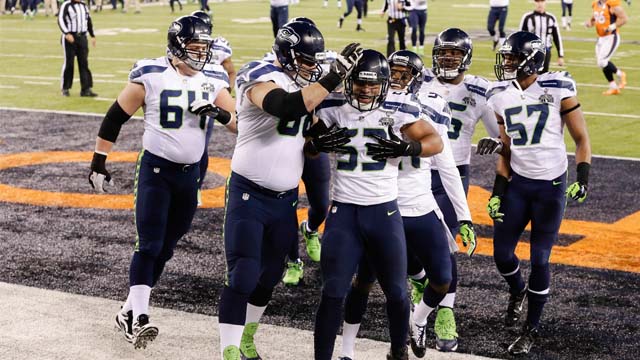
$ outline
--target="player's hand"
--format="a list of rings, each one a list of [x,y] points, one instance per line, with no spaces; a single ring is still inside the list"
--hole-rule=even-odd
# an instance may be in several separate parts
[[[214,118],[220,113],[219,108],[212,104],[209,100],[203,99],[194,100],[190,105],[188,109],[190,113],[200,116],[208,116]]]
[[[487,206],[487,210],[489,215],[494,221],[499,222],[503,222],[503,220],[504,214],[499,212],[500,211],[501,203],[501,197],[497,196],[492,196],[489,201]]]
[[[569,186],[566,191],[566,197],[576,201],[579,203],[583,203],[585,200],[587,196],[587,185],[585,184],[581,184],[580,182],[576,181]]]
[[[563,57],[559,57],[558,60],[558,66],[563,67],[565,64]]]
[[[351,43],[345,47],[337,57],[335,61],[331,63],[330,71],[336,74],[343,80],[347,78],[355,66],[362,55],[363,49],[361,48],[359,43]]]
[[[375,161],[381,161],[388,158],[393,158],[403,156],[410,156],[418,154],[421,148],[420,143],[414,141],[410,142],[404,141],[395,134],[391,125],[388,128],[389,140],[376,135],[371,136],[379,143],[366,143],[365,145],[367,149],[367,155],[372,157]]]
[[[500,139],[489,137],[482,137],[478,142],[477,147],[476,154],[483,155],[498,153],[502,150],[503,146],[502,142]]]
[[[460,221],[460,230],[459,230],[462,240],[464,247],[468,247],[467,252],[468,256],[472,256],[476,249],[477,244],[475,231],[472,222],[467,220]]]
[[[310,141],[310,146],[312,147],[312,151],[317,152],[325,152],[348,153],[348,149],[343,147],[345,145],[349,142],[351,138],[347,132],[347,128],[334,125],[326,132],[313,137]]]
[[[593,26],[592,23],[591,19],[589,19],[584,22],[584,26],[587,28],[589,28]]]
[[[615,31],[617,27],[615,23],[611,24],[610,24],[605,31],[607,32],[605,33],[613,33]]]
[[[89,182],[92,187],[96,192],[101,193],[106,192],[105,185],[114,186],[114,183],[109,172],[106,169],[105,163],[106,161],[106,155],[99,154],[94,152],[93,158],[91,164],[91,171],[89,175]]]

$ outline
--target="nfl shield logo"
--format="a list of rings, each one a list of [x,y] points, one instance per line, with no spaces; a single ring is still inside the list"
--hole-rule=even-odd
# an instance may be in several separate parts
[[[249,200],[250,196],[248,193],[243,193],[242,198],[245,201]]]

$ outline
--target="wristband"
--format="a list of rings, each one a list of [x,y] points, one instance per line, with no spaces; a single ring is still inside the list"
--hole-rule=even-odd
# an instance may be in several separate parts
[[[580,184],[587,185],[588,183],[588,177],[590,168],[590,164],[585,162],[580,162],[582,163],[577,164],[577,180]]]
[[[317,82],[322,86],[330,93],[337,87],[339,86],[342,81],[342,79],[339,75],[334,72],[330,72],[322,78]]]
[[[492,194],[492,198],[493,196],[497,196],[499,197],[503,196],[506,191],[507,185],[508,187],[508,179],[502,175],[496,174]]]

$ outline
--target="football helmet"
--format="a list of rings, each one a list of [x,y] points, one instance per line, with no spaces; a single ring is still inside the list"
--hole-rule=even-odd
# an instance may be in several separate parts
[[[324,39],[321,33],[314,25],[304,22],[297,21],[286,24],[279,29],[273,47],[273,51],[278,61],[282,66],[287,74],[300,86],[304,86],[319,80],[322,72],[317,54],[323,54],[325,50]]]
[[[212,34],[212,20],[210,15],[204,11],[200,10],[198,10],[193,12],[189,15],[199,18],[209,26],[211,32]]]
[[[291,19],[290,19],[288,23],[297,22],[303,22],[316,26],[315,22],[309,18],[300,16],[301,17],[295,17]]]
[[[400,89],[406,89],[408,92],[415,93],[419,90],[423,80],[423,72],[424,64],[418,54],[408,50],[401,50],[393,53],[389,56],[388,61],[390,69],[390,81],[392,88],[395,84]],[[393,66],[407,68],[403,71],[394,71]]]
[[[539,72],[543,69],[546,52],[545,46],[540,38],[531,32],[520,31],[509,35],[502,46],[498,51],[496,55],[496,62],[494,68],[496,76],[499,80],[507,80],[520,79]]]
[[[385,56],[379,52],[371,49],[365,49],[361,57],[345,81],[345,88],[344,93],[350,104],[355,108],[361,111],[370,111],[379,107],[385,100],[389,87],[390,71],[389,64]]]
[[[212,42],[210,27],[203,21],[197,17],[193,16],[183,16],[173,21],[168,30],[168,49],[171,55],[179,59],[196,71],[201,71],[205,65],[210,60],[211,54],[210,50]],[[200,49],[196,50],[187,48],[192,44],[206,45]]]
[[[467,33],[457,28],[447,28],[436,36],[432,53],[432,68],[434,73],[438,78],[451,80],[455,78],[461,73],[465,72],[471,64],[473,47],[471,39]],[[459,50],[461,54],[454,54],[451,50]]]

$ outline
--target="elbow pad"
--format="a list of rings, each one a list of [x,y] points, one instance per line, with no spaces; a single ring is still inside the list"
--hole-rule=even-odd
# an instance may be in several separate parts
[[[306,108],[302,95],[301,90],[291,93],[288,92],[280,88],[278,88],[271,91],[265,96],[261,107],[269,114],[282,119],[297,119],[309,113]]]
[[[109,109],[106,114],[99,130],[98,136],[103,139],[111,142],[115,143],[120,131],[122,125],[131,118],[131,115],[127,114],[121,107],[116,100]]]

